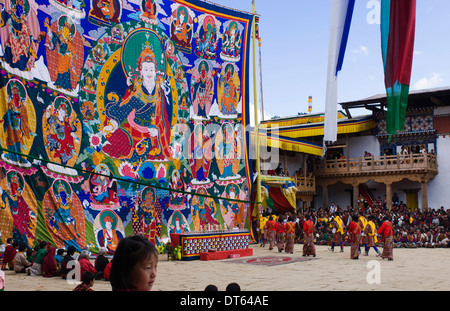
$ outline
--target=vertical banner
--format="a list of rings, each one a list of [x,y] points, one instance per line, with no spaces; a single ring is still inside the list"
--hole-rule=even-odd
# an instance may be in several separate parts
[[[416,0],[381,0],[381,36],[382,54],[385,77],[385,83],[387,98],[387,105],[386,128],[388,135],[394,135],[399,131],[403,131],[406,114],[413,58],[415,35],[416,5]]]
[[[345,52],[347,44],[355,2],[355,0],[331,0],[330,34],[329,39],[328,65],[327,74],[326,97],[325,108],[324,133],[324,147],[326,141],[333,142],[337,140],[337,104],[338,82],[338,74],[342,69]]]
[[[112,254],[121,238],[133,234],[143,234],[157,245],[174,233],[182,233],[209,228],[250,228],[251,170],[249,166],[249,141],[245,132],[249,123],[249,48],[253,15],[232,10],[198,0],[65,1],[61,0],[12,0],[0,5],[0,196],[0,239],[3,244],[9,236],[30,246],[38,240],[45,240],[59,247],[75,246],[79,250],[88,245],[94,251],[103,246]]]

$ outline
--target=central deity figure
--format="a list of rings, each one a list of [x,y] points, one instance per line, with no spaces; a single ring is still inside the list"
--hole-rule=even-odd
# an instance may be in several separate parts
[[[148,40],[137,61],[139,77],[127,76],[127,83],[128,87],[121,101],[115,93],[108,93],[108,99],[113,100],[106,105],[106,118],[104,131],[108,143],[102,148],[105,153],[114,158],[135,160],[144,158],[152,160],[165,160],[171,158],[169,146],[170,131],[165,128],[170,125],[168,114],[165,108],[167,99],[166,95],[171,91],[159,73],[157,60]]]

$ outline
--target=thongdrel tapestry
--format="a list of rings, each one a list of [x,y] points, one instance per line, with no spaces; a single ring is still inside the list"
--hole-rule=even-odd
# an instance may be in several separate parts
[[[113,254],[119,240],[130,234],[143,234],[156,244],[174,232],[181,233],[209,228],[249,228],[251,182],[248,154],[248,55],[252,16],[197,0],[184,1],[150,0],[1,0],[0,31],[0,141],[1,145],[0,170],[0,239],[3,244],[9,236],[30,246],[37,240],[46,240],[60,247],[74,246],[79,250],[88,245],[94,250],[104,246]]]

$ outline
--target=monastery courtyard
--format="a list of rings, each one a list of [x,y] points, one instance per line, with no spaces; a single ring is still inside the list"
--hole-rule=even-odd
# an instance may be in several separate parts
[[[243,291],[430,291],[449,290],[450,282],[446,270],[450,263],[449,248],[438,248],[434,249],[422,248],[409,249],[403,248],[394,248],[394,262],[375,257],[375,253],[372,249],[368,256],[360,256],[358,261],[349,259],[350,247],[344,247],[344,252],[340,253],[337,247],[334,252],[330,252],[327,246],[316,246],[317,258],[301,256],[303,244],[295,244],[295,250],[293,254],[280,253],[275,250],[269,251],[267,246],[263,248],[254,244],[250,246],[253,250],[253,256],[213,261],[167,261],[167,255],[160,255],[158,267],[158,276],[152,291],[203,291],[208,284],[215,284],[222,292],[230,282],[237,282]],[[76,285],[57,277],[47,279],[42,277],[31,277],[22,274],[18,275],[11,271],[5,271],[6,281],[5,291],[71,291]],[[109,282],[98,279],[92,288],[96,291],[112,291]],[[248,261],[261,264],[242,263],[243,260]]]

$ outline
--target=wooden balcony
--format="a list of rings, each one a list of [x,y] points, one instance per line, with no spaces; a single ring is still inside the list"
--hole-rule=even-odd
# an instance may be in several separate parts
[[[435,154],[410,154],[408,155],[379,156],[352,158],[354,159],[341,159],[321,161],[315,164],[314,171],[315,177],[319,178],[330,177],[346,177],[366,175],[378,175],[411,174],[411,173],[420,174],[434,175],[438,173],[438,166]]]
[[[314,177],[307,177],[300,175],[295,175],[295,183],[297,190],[298,188],[298,193],[300,193],[315,194],[316,190],[316,186],[315,179]]]

